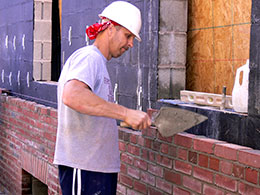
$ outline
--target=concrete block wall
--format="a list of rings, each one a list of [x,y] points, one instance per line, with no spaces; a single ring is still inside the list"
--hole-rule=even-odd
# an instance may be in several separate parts
[[[232,195],[232,194],[251,195],[260,194],[260,151],[222,141],[207,138],[203,136],[198,136],[186,133],[181,133],[169,138],[165,138],[161,137],[157,130],[153,128],[148,129],[142,132],[119,128],[119,144],[121,159],[121,170],[119,174],[117,191],[118,195],[141,194],[155,194],[159,195],[172,194],[176,195],[207,194]],[[57,110],[28,101],[6,95],[1,95],[0,130],[0,189],[4,186],[6,190],[7,194],[28,194],[30,190],[29,182],[31,176],[42,183],[48,186],[48,194],[61,194],[58,179],[58,172],[57,167],[52,165],[55,145],[57,122]],[[152,114],[153,110],[149,110],[149,114]]]
[[[160,9],[159,44],[158,69],[158,86],[159,84],[158,95],[159,99],[164,98],[180,98],[180,90],[185,89],[186,71],[186,62],[187,28],[187,20],[188,0],[160,0]]]
[[[52,43],[51,45],[52,35],[51,31],[52,27],[52,0],[34,0],[34,37],[33,70],[33,76],[35,80],[43,81],[50,81],[51,79],[51,55]]]

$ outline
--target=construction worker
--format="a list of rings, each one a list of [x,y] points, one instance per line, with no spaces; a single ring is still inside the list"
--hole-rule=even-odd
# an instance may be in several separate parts
[[[95,39],[94,44],[79,49],[70,56],[62,70],[58,84],[58,127],[54,163],[58,165],[60,183],[63,195],[72,194],[80,194],[84,195],[93,194],[115,195],[117,184],[117,174],[120,170],[120,161],[118,143],[118,130],[115,118],[124,121],[134,129],[145,129],[151,125],[151,121],[148,115],[144,112],[137,110],[129,109],[123,106],[113,103],[113,93],[109,75],[106,66],[108,60],[121,56],[124,52],[133,47],[134,38],[141,41],[139,34],[141,26],[141,14],[139,9],[130,3],[122,1],[115,1],[106,7],[100,15],[101,22],[90,26],[86,31],[90,39]]]

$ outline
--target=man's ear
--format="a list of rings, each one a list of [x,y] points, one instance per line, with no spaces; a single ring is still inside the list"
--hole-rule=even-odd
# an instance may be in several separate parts
[[[110,24],[107,29],[108,30],[108,34],[110,37],[113,33],[115,29],[113,24]]]

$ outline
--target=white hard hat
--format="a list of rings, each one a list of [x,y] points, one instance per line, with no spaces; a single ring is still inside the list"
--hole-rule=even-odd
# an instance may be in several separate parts
[[[102,18],[104,17],[113,21],[119,24],[127,29],[136,36],[137,41],[141,41],[139,34],[141,27],[142,23],[141,18],[141,13],[139,9],[135,6],[127,2],[123,1],[115,1],[106,7],[100,15],[99,13],[99,17]]]

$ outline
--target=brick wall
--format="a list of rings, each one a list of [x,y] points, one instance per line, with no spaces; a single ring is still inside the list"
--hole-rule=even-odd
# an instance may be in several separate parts
[[[53,159],[56,135],[57,118],[57,114],[55,109],[47,107],[31,102],[9,96],[3,95],[1,97],[1,110],[0,115],[1,119],[0,132],[0,184],[6,188],[11,194],[27,194],[26,192],[28,177],[28,173],[48,186],[48,190],[49,194],[58,194],[60,190],[58,182],[58,176],[57,168],[52,163]]]
[[[240,194],[251,195],[260,194],[260,176],[259,172],[260,164],[260,151],[237,145],[231,144],[225,142],[185,133],[178,134],[169,138],[162,138],[155,129],[151,128],[141,132],[120,128],[119,133],[119,143],[121,154],[121,171],[119,175],[118,194],[182,194],[210,194],[229,195]],[[59,194],[60,190],[58,182],[58,174],[56,166],[52,165],[55,144],[55,140],[57,121],[57,114],[55,109],[47,107],[31,102],[5,95],[1,95],[1,110],[0,115],[1,119],[0,132],[0,185],[4,186],[11,194],[26,194],[28,187],[27,183],[29,179],[28,173],[48,186],[48,194]]]

